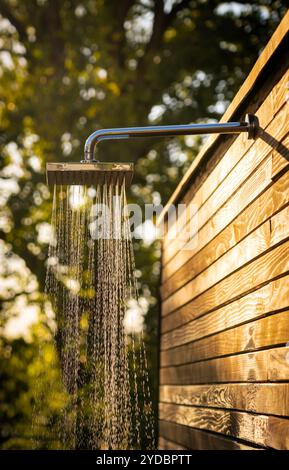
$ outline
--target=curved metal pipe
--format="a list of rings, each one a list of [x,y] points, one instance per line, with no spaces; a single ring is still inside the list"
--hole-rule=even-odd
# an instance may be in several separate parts
[[[158,126],[136,127],[123,128],[101,129],[94,132],[88,137],[85,143],[84,154],[84,162],[90,162],[95,161],[94,156],[95,146],[100,142],[104,140],[111,140],[130,139],[148,137],[163,137],[172,136],[191,135],[212,134],[216,133],[221,134],[238,134],[244,132],[248,132],[248,138],[255,138],[258,128],[258,120],[256,116],[248,114],[244,121],[238,122],[199,124],[178,125]]]

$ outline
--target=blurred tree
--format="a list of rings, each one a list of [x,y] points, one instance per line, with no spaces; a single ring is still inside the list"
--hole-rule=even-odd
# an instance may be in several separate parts
[[[44,309],[43,293],[45,278],[45,263],[51,205],[49,193],[44,183],[45,161],[78,160],[82,158],[83,141],[90,132],[100,127],[196,122],[218,118],[231,100],[286,10],[280,0],[264,0],[229,2],[214,0],[125,0],[117,1],[91,0],[0,0],[1,29],[0,48],[0,135],[1,155],[0,234],[3,241],[2,253],[6,260],[9,256],[24,260],[26,267],[37,282],[38,297],[32,301]],[[98,150],[100,159],[116,161],[135,161],[136,171],[130,194],[130,200],[141,204],[165,202],[196,154],[201,140],[184,138],[167,142],[144,141],[103,144]],[[148,245],[139,241],[135,245],[140,291],[149,309],[145,318],[152,374],[156,376],[157,304],[159,277],[158,242]],[[1,292],[3,304],[1,316],[4,336],[7,317],[7,303],[16,305],[17,295],[32,296],[16,280],[14,285],[4,283]],[[13,341],[23,364],[30,360],[29,354],[37,349],[28,344],[27,354],[21,355],[23,344]],[[9,388],[12,374],[7,381],[2,367],[1,387]],[[13,396],[4,393],[9,407],[13,407]],[[1,272],[3,280],[9,278],[9,272]],[[17,370],[14,377],[16,387],[19,379]],[[10,417],[4,412],[3,421],[8,422]],[[18,393],[25,387],[20,384]],[[21,374],[21,383],[26,380]]]

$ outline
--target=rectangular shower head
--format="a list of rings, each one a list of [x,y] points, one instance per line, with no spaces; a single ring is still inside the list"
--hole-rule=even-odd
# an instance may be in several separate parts
[[[133,163],[122,163],[102,162],[76,163],[46,163],[47,185],[91,185],[116,184],[117,181],[122,182],[124,178],[126,186],[130,186],[133,176]]]

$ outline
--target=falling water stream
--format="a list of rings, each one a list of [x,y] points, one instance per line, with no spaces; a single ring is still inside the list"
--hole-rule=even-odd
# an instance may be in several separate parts
[[[66,397],[61,413],[57,432],[63,448],[110,449],[124,449],[143,448],[142,435],[146,440],[146,446],[152,447],[154,442],[152,409],[150,397],[145,350],[141,334],[128,334],[125,330],[124,321],[130,299],[137,299],[133,249],[128,217],[125,211],[126,203],[125,183],[115,180],[113,184],[105,184],[94,187],[80,186],[54,186],[52,218],[53,236],[50,245],[46,281],[46,290],[54,311],[57,328],[55,332],[55,346],[59,360],[62,382]]]

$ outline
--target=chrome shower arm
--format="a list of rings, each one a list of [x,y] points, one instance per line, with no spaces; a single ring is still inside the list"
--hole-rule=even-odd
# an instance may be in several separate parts
[[[94,154],[95,146],[100,142],[104,140],[117,140],[150,137],[162,137],[188,135],[215,134],[238,134],[244,132],[248,132],[248,138],[255,138],[258,128],[258,120],[256,116],[248,114],[244,121],[238,122],[219,123],[197,124],[179,125],[157,126],[135,127],[122,128],[102,129],[96,131],[89,136],[85,142],[84,157],[84,162],[89,162],[94,161]]]

